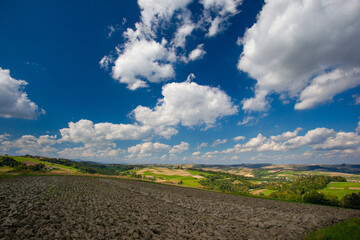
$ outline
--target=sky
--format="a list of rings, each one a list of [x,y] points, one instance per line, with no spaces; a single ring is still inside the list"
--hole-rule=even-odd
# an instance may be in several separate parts
[[[109,163],[239,164],[244,163],[303,164],[325,164],[360,163],[360,0],[177,0],[97,1],[93,0],[51,1],[0,0],[0,154],[19,155],[26,154]]]

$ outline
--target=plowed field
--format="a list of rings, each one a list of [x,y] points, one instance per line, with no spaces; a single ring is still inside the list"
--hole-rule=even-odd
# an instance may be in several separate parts
[[[301,204],[282,202],[237,196],[184,188],[141,182],[113,179],[67,176],[47,176],[43,177],[23,177],[0,180],[0,239],[301,239],[307,232],[351,218],[360,216],[360,211]]]

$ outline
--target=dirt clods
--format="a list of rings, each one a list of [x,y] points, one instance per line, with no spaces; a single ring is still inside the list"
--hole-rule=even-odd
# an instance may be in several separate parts
[[[236,196],[198,190],[141,182],[112,179],[68,176],[45,176],[43,177],[25,177],[0,180],[0,239],[300,239],[317,228],[327,226],[349,218],[360,216],[360,211],[311,205],[290,203]]]

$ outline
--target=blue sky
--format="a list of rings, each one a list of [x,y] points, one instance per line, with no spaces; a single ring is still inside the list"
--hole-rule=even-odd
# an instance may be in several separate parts
[[[189,0],[87,1],[16,1],[2,0],[0,4],[0,154],[22,155],[27,154],[118,163],[210,163],[227,164],[267,162],[272,163],[359,163],[360,149],[360,58],[359,27],[360,3],[356,0],[335,1],[287,0],[252,1],[248,0]]]

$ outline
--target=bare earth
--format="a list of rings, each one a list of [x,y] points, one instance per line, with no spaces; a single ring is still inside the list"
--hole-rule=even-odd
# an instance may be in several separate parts
[[[257,195],[261,193],[267,189],[258,189],[260,190],[256,190],[251,192],[253,195]]]
[[[142,182],[114,179],[67,176],[43,176],[41,177],[22,177],[0,180],[0,239],[300,239],[305,236],[307,232],[354,217],[360,217],[360,211],[302,204],[291,203],[230,195],[204,191]]]

